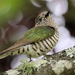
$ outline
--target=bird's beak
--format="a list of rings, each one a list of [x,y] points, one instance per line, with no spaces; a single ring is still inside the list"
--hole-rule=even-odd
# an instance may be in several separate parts
[[[49,10],[45,16],[46,19],[49,15],[50,13],[50,12]]]

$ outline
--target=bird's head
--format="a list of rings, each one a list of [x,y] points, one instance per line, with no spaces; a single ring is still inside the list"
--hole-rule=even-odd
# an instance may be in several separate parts
[[[36,17],[35,22],[35,26],[48,26],[55,27],[56,25],[56,24],[52,18],[50,14],[50,11],[46,11],[42,12]]]
[[[50,11],[45,11],[41,13],[36,17],[35,22],[37,24],[41,24],[39,23],[47,22],[45,21],[49,18],[50,14]]]

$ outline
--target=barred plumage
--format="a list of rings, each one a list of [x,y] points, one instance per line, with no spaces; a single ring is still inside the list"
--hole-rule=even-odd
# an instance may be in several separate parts
[[[26,54],[28,56],[34,57],[38,57],[45,54],[53,49],[54,47],[58,41],[59,36],[58,33],[56,33],[51,37],[49,37],[46,39],[36,42],[33,43],[25,46],[20,46],[22,47],[18,48],[19,49],[15,51],[17,52],[13,51],[12,52],[14,56],[15,54],[13,53],[20,54]]]

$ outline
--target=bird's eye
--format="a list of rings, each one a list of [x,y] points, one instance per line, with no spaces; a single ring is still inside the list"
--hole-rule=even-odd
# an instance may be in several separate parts
[[[37,22],[41,22],[42,21],[42,17],[38,16],[35,21],[37,24]]]
[[[39,21],[42,21],[42,18],[39,18]]]

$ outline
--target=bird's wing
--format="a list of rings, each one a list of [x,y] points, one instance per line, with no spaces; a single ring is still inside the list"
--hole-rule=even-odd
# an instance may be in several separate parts
[[[48,26],[37,26],[39,27],[34,27],[27,31],[23,37],[24,38],[22,38],[13,45],[7,49],[1,52],[0,54],[4,53],[19,47],[20,46],[29,44],[37,41],[42,40],[48,37],[52,37],[50,36],[54,35],[55,31],[56,30],[52,27]],[[15,38],[16,38],[16,37],[15,36]]]

